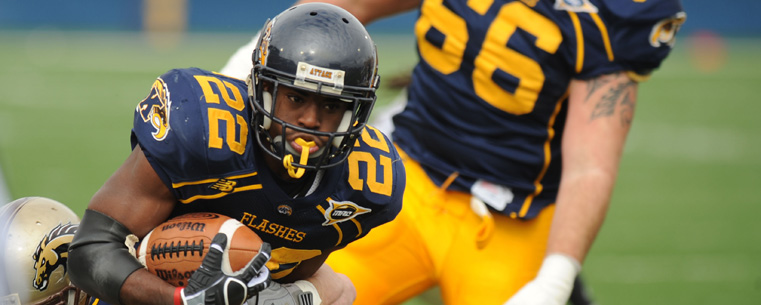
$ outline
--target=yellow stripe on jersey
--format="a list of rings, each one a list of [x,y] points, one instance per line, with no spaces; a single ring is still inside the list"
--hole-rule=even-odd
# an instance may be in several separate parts
[[[197,195],[187,199],[180,199],[179,201],[184,204],[192,202],[199,199],[214,199],[222,197],[230,194],[239,192],[244,191],[261,189],[263,185],[259,184],[254,184],[256,185],[251,185],[243,187],[238,187],[229,192],[221,192],[216,194],[208,195]]]
[[[610,40],[607,29],[605,25],[597,13],[591,13],[590,15],[600,30],[605,47],[608,57],[609,61],[614,61],[614,55],[612,49]]]
[[[544,144],[544,164],[542,169],[536,180],[534,182],[535,190],[532,194],[528,195],[520,209],[519,217],[524,217],[527,213],[535,197],[540,194],[543,189],[541,182],[545,175],[549,166],[551,157],[550,144],[555,135],[555,131],[553,127],[556,119],[562,107],[563,101],[565,101],[569,95],[569,91],[567,90],[558,101],[557,100],[555,109],[548,123],[548,137]],[[515,218],[515,215],[511,214],[511,217]]]
[[[331,225],[336,229],[338,235],[338,239],[336,245],[335,243],[336,246],[340,244],[342,240],[343,236],[342,230],[341,229],[336,222]],[[324,215],[326,212],[326,211],[322,206],[318,205],[317,206],[316,208]],[[329,197],[327,200],[331,200]]]
[[[363,230],[361,225],[356,219],[352,218],[353,219],[349,219],[357,226],[358,230],[358,232],[356,236],[354,237],[358,237],[362,234]]]
[[[568,11],[568,13],[574,26],[576,37],[577,52],[576,67],[576,72],[578,73],[582,70],[583,66],[584,56],[584,40],[583,33],[578,16],[575,12]]]
[[[196,195],[186,199],[178,199],[181,203],[186,204],[199,199],[215,199],[234,193],[245,191],[261,189],[263,185],[259,184],[245,185],[246,186],[235,187],[238,182],[234,180],[246,178],[258,175],[258,172],[251,173],[223,178],[215,178],[196,181],[177,183],[172,183],[172,188],[177,189],[185,186],[215,183],[213,188],[221,191],[215,194],[200,195]]]
[[[187,185],[194,185],[210,183],[215,182],[220,180],[220,178],[211,178],[213,179],[208,179],[197,181],[186,182],[178,183],[174,183],[173,182],[172,187],[176,189]],[[258,172],[254,172],[248,174],[226,177],[223,179],[230,180],[240,179],[243,178],[250,177],[258,175]]]

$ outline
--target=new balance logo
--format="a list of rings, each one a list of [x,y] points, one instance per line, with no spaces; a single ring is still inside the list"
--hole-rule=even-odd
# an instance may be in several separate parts
[[[218,190],[224,192],[232,192],[237,183],[238,182],[230,180],[224,179],[220,179],[212,185],[209,186],[209,188]]]

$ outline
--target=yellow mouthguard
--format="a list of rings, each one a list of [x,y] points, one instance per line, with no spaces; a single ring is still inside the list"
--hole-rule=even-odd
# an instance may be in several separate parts
[[[290,176],[297,179],[302,177],[305,172],[305,168],[298,168],[292,165],[293,159],[293,155],[288,153],[283,159],[283,164],[287,171]],[[308,142],[300,138],[296,138],[295,142],[302,147],[301,155],[300,157],[299,164],[306,165],[308,160],[310,148],[316,145],[313,141]]]

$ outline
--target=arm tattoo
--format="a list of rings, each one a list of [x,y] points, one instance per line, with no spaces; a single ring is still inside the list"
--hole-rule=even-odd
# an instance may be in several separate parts
[[[591,81],[589,85],[588,98],[598,90],[605,87],[610,88],[602,96],[595,107],[589,120],[594,120],[601,117],[607,117],[614,116],[618,107],[622,126],[629,126],[632,121],[634,113],[635,101],[634,97],[635,83],[629,79],[625,81],[617,83],[611,83],[610,77],[602,77],[602,78]]]

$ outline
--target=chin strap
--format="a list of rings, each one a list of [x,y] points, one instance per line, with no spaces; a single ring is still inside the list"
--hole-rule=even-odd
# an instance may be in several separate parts
[[[287,170],[289,175],[294,178],[298,179],[302,177],[305,172],[305,168],[298,168],[292,165],[293,159],[293,155],[288,153],[283,159],[283,165]],[[316,145],[314,141],[307,142],[301,138],[297,138],[295,141],[302,149],[299,164],[306,165],[308,160],[310,148]]]

